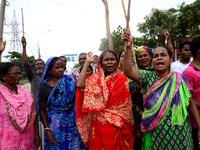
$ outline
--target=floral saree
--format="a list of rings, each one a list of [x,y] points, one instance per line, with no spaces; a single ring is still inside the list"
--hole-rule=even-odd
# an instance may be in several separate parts
[[[75,83],[74,79],[67,75],[63,75],[58,81],[50,93],[46,104],[46,109],[47,121],[53,135],[54,135],[57,145],[55,146],[47,142],[46,135],[45,133],[44,142],[44,149],[59,150],[78,150],[85,149],[84,143],[82,141],[79,133],[78,132],[75,120],[75,102],[74,98],[75,94]],[[50,63],[54,57],[53,57],[48,60],[47,60],[42,78],[41,80],[40,87],[49,80],[51,79],[51,75],[49,74],[48,69]],[[39,110],[39,95],[38,98],[38,104],[37,111],[40,115]]]
[[[77,127],[86,146],[89,146],[89,150],[111,150],[109,149],[122,150],[132,150],[134,141],[131,127],[134,126],[133,116],[132,111],[132,105],[128,82],[127,78],[119,72],[118,67],[115,72],[105,78],[104,73],[100,65],[98,59],[98,72],[88,77],[85,82],[86,86],[85,89],[81,89],[77,88],[76,99],[76,115]]]
[[[34,149],[34,144],[35,130],[33,122],[34,122],[36,114],[35,107],[35,105],[32,94],[31,94],[21,86],[17,86],[18,95],[11,92],[8,88],[2,85],[0,85],[0,149],[3,150],[9,150],[20,149],[27,150]]]

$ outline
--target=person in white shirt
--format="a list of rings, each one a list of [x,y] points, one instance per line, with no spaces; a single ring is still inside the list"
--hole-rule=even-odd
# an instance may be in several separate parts
[[[181,55],[181,56],[180,60],[176,61],[171,64],[171,69],[174,71],[176,71],[180,73],[181,75],[182,73],[189,65],[191,61],[191,55],[190,48],[189,44],[190,46],[190,41],[184,41],[180,43],[179,48],[179,52]]]

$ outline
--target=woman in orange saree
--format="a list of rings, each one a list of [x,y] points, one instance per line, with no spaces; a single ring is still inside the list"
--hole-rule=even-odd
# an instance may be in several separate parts
[[[98,63],[98,72],[92,75],[85,79],[85,74],[90,63],[94,60],[92,52],[87,53],[87,59],[83,69],[80,74],[79,78],[76,85],[77,86],[76,97],[76,117],[77,127],[81,135],[81,137],[86,146],[89,146],[89,150],[115,150],[132,150],[134,141],[132,133],[132,128],[134,125],[132,110],[132,103],[130,94],[129,89],[128,81],[126,77],[119,72],[117,55],[114,51],[110,50],[105,50],[99,58]]]

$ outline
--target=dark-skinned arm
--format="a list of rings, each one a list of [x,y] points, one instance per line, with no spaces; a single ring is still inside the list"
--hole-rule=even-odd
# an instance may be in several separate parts
[[[23,49],[23,55],[22,53],[23,60],[23,64],[26,65],[28,64],[28,60],[26,52],[26,45],[27,45],[25,37],[23,36],[21,40],[22,45]]]
[[[198,140],[199,144],[200,142],[200,116],[197,108],[192,97],[191,97],[189,101],[189,105],[188,105],[187,109],[190,115],[196,124],[198,129],[198,134],[197,132]]]
[[[127,41],[127,51],[125,53],[123,62],[123,66],[127,66],[125,67],[123,67],[123,69],[124,75],[125,75],[130,79],[131,79],[136,82],[138,81],[140,73],[139,71],[133,68],[132,67],[132,54],[131,50],[132,46],[132,36],[130,32],[131,31],[127,29],[123,29],[124,32],[123,33],[121,40],[124,45],[125,45],[125,41]]]
[[[194,99],[195,100],[193,100],[198,110],[200,110],[200,103]]]
[[[42,102],[40,102],[40,113],[42,122],[44,126],[44,128],[49,128],[48,121],[47,123],[46,108],[46,103]],[[51,130],[47,129],[46,131],[45,129],[47,140],[48,142],[53,145],[57,145],[56,144],[55,138],[51,132]]]
[[[35,132],[35,136],[34,141],[36,149],[38,149],[38,147],[39,147],[41,142],[39,134],[38,120],[37,114],[34,122]]]
[[[174,59],[174,51],[173,46],[171,40],[170,34],[169,34],[168,30],[165,30],[164,36],[166,37],[167,41],[167,45],[171,53],[171,57],[173,61]]]
[[[88,54],[86,56],[86,61],[82,70],[81,71],[81,72],[76,83],[76,87],[81,88],[85,88],[85,83],[86,73],[89,66],[94,60],[94,57],[92,52],[88,52]]]
[[[193,100],[198,110],[200,110],[200,103],[194,99]],[[190,90],[191,93],[194,93],[192,92],[194,91]]]

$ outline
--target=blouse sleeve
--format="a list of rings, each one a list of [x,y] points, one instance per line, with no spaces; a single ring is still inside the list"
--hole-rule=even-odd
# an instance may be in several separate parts
[[[147,79],[147,75],[148,71],[144,70],[139,70],[140,74],[137,84],[141,85],[143,87],[145,84],[146,86]]]
[[[40,99],[39,98],[40,102],[42,102],[47,103],[48,99],[50,93],[53,88],[53,87],[50,86],[45,83],[45,84],[42,85],[39,91],[39,95]]]

